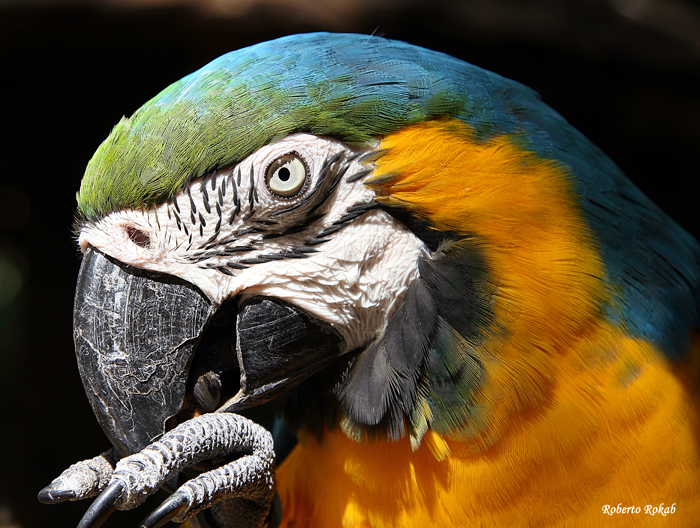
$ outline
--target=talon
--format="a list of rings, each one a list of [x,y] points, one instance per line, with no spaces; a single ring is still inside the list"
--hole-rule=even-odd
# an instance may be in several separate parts
[[[99,528],[116,509],[116,501],[120,498],[124,491],[124,484],[117,480],[110,483],[91,505],[82,518],[77,528]]]
[[[79,500],[98,495],[110,482],[113,472],[112,464],[115,458],[113,453],[109,451],[96,457],[78,462],[72,465],[38,493],[38,500],[45,504],[55,504],[67,501]]]
[[[38,494],[38,500],[44,504],[55,504],[75,499],[77,496],[73,490],[55,490],[51,484],[41,490]]]
[[[141,523],[141,528],[160,528],[168,522],[184,512],[189,506],[189,502],[186,496],[180,494],[176,494],[171,496],[166,500]]]

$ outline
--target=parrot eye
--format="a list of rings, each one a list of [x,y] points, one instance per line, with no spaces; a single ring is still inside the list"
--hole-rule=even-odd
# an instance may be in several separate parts
[[[283,156],[271,163],[266,172],[266,181],[269,188],[272,193],[278,196],[288,198],[298,194],[304,187],[308,178],[308,170],[304,161],[296,153],[291,153]]]

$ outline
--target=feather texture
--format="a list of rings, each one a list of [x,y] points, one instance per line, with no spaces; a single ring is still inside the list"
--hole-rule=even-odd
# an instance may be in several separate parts
[[[89,163],[78,196],[79,211],[90,221],[121,208],[142,208],[169,199],[189,181],[200,178],[217,168],[234,164],[264,144],[298,130],[329,135],[350,143],[364,143],[434,117],[452,116],[469,125],[473,142],[479,144],[507,136],[512,145],[565,168],[571,188],[598,243],[610,277],[615,277],[621,309],[609,312],[634,335],[653,341],[672,358],[681,359],[688,344],[687,328],[698,324],[699,271],[697,243],[633,186],[610,160],[529,89],[520,84],[438,52],[372,36],[318,33],[291,36],[229,53],[170,86],[116,126]]]
[[[297,131],[330,136],[349,144],[370,144],[375,151],[361,159],[374,169],[364,181],[377,199],[361,207],[380,208],[405,224],[416,247],[418,272],[379,337],[365,349],[352,351],[281,398],[290,423],[319,433],[313,437],[302,430],[300,443],[280,469],[279,489],[285,508],[284,526],[519,526],[589,526],[607,525],[601,509],[607,503],[644,506],[640,501],[678,502],[679,513],[671,519],[674,526],[686,526],[700,517],[700,428],[697,411],[700,370],[699,312],[700,294],[700,246],[630,183],[613,162],[526,87],[443,54],[373,36],[317,34],[291,36],[227,54],[171,86],[116,126],[88,165],[78,198],[81,215],[90,222],[119,209],[143,208],[169,200],[192,181],[236,163],[264,145]],[[331,239],[339,230],[333,225],[322,232]],[[620,517],[622,524],[635,525],[637,517]],[[204,180],[203,208],[210,212]],[[359,217],[350,208],[345,223]]]
[[[694,360],[672,368],[647,343],[627,337],[615,326],[601,325],[588,339],[578,342],[573,351],[579,359],[558,369],[556,383],[548,383],[546,403],[523,412],[508,424],[509,431],[496,446],[444,437],[429,430],[416,451],[407,437],[397,442],[356,443],[340,432],[327,432],[322,439],[302,435],[299,446],[278,470],[278,491],[284,505],[283,527],[320,528],[330,526],[375,527],[547,527],[651,527],[661,525],[676,528],[693,527],[700,516],[700,468],[697,444],[700,428],[696,410],[698,369],[700,341],[695,335],[692,347]],[[639,513],[609,516],[603,512],[606,505],[614,507],[639,507]],[[645,507],[657,507],[662,503],[668,508],[675,505],[675,513],[665,516],[645,514]],[[696,386],[689,392],[688,382]]]

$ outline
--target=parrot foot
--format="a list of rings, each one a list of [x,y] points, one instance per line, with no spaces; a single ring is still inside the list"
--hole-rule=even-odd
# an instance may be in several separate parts
[[[189,517],[224,499],[245,497],[250,507],[259,512],[256,519],[250,519],[245,522],[241,519],[236,519],[236,526],[261,526],[269,512],[274,491],[269,478],[269,470],[267,462],[255,455],[248,455],[228,464],[203,474],[185,483],[142,522],[142,528],[158,528],[170,520],[182,523]]]
[[[70,500],[74,501],[92,497],[103,491],[109,483],[113,473],[113,466],[118,458],[112,449],[96,457],[73,464],[57,478],[39,492],[38,497],[39,501],[46,504],[55,504]]]
[[[78,528],[98,528],[116,509],[127,510],[140,506],[147,497],[176,476],[180,470],[206,460],[235,456],[239,458],[187,481],[144,520],[141,526],[147,528],[158,528],[171,520],[182,522],[195,514],[220,502],[227,503],[228,499],[240,500],[251,505],[245,512],[258,512],[253,516],[246,514],[243,519],[231,519],[237,526],[255,528],[265,527],[274,495],[274,453],[272,436],[266,429],[241,416],[229,413],[209,413],[184,422],[138,453],[123,458],[116,465],[108,484],[87,511],[79,523]],[[65,493],[73,490],[65,486],[55,490]]]

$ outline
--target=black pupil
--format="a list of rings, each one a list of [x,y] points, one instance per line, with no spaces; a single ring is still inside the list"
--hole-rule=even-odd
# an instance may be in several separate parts
[[[288,168],[284,167],[283,167],[279,169],[278,176],[280,180],[285,182],[289,180],[291,174]]]

